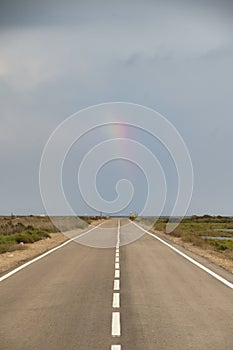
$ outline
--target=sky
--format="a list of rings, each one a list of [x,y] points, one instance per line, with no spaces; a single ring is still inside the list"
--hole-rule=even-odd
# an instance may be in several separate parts
[[[0,4],[0,106],[1,110],[0,145],[0,215],[45,213],[39,186],[39,166],[44,147],[52,131],[69,116],[84,108],[97,104],[115,101],[135,103],[154,109],[170,121],[183,137],[191,156],[194,173],[194,185],[193,194],[187,214],[233,215],[233,164],[231,155],[233,147],[233,97],[233,1],[164,0],[84,1],[26,1],[2,0]],[[141,209],[147,189],[146,180],[141,170],[123,160],[118,160],[102,168],[97,177],[97,188],[106,200],[113,200],[116,195],[115,183],[123,177],[129,178],[136,189],[133,201],[122,213]],[[77,190],[77,166],[90,147],[109,138],[113,131],[103,132],[97,130],[73,147],[66,159],[63,178],[66,195],[76,212],[80,214],[94,212],[83,201]],[[164,168],[168,184],[168,195],[164,214],[170,213],[175,200],[177,181],[173,162],[158,142],[134,128],[128,128],[127,136],[146,145],[156,154]]]

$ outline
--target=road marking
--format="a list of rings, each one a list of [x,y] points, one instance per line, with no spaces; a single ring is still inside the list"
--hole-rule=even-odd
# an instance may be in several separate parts
[[[120,270],[115,270],[115,278],[120,278]]]
[[[119,249],[120,241],[120,219],[118,219],[117,235],[117,240],[116,249]]]
[[[134,222],[131,221],[133,224],[149,235],[158,240],[162,243],[167,246],[171,249],[177,253],[182,256],[193,264],[195,265],[206,272],[219,281],[232,289],[233,289],[233,283],[230,282],[225,279],[219,275],[203,265],[187,255],[171,245],[159,237],[154,234],[151,233],[138,225]]]
[[[120,308],[120,294],[118,293],[113,293],[113,302],[112,307],[115,308]]]
[[[120,281],[118,280],[114,280],[114,290],[120,290]]]
[[[120,234],[120,219],[118,219],[118,238]]]
[[[0,282],[8,278],[21,270],[34,263],[48,255],[61,248],[72,242],[76,239],[81,237],[96,229],[103,224],[103,222],[89,230],[88,231],[74,237],[73,238],[66,241],[58,246],[53,248],[50,250],[44,253],[20,266],[14,269],[8,273],[0,277]]]
[[[115,269],[114,286],[114,291],[119,291],[120,289],[120,279],[119,281],[120,275],[119,252],[120,240],[120,220],[118,220],[117,239],[116,247],[115,262]],[[121,333],[120,312],[112,312],[112,337],[121,337]],[[120,293],[118,292],[119,293],[114,292],[113,295],[113,300],[112,307],[116,309],[116,308],[120,308]],[[112,345],[110,350],[121,350],[121,345]]]
[[[118,218],[117,238],[116,248],[115,261],[115,269],[114,286],[114,291],[120,291],[120,279],[119,281],[120,275],[119,252],[120,240],[120,221]],[[121,337],[121,333],[120,312],[112,312],[112,337]],[[114,292],[113,295],[113,302],[112,307],[116,309],[116,308],[120,308],[120,292],[116,293]],[[121,345],[111,345],[111,350],[121,350]]]
[[[120,337],[121,335],[121,331],[120,316],[120,312],[112,312],[112,336],[115,337]]]

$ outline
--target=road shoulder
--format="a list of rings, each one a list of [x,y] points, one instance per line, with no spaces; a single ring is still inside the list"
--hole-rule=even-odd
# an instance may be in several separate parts
[[[184,242],[180,239],[176,237],[170,236],[160,231],[154,230],[150,230],[150,232],[156,235],[162,239],[190,257],[224,278],[233,284],[233,261],[226,259],[222,258],[218,253],[214,254],[210,251],[204,250],[189,243]]]

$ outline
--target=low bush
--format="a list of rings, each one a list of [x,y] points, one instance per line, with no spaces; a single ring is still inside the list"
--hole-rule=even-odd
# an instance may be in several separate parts
[[[3,253],[7,251],[11,251],[14,250],[19,249],[22,247],[18,244],[22,242],[26,244],[29,243],[33,243],[40,240],[45,238],[49,238],[50,236],[47,231],[35,229],[28,229],[19,233],[3,234],[0,235],[0,253]]]

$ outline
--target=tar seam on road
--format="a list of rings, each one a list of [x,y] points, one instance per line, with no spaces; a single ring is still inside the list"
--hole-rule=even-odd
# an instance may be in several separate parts
[[[114,293],[113,291],[113,297],[112,308],[115,310],[120,308],[120,259],[119,255],[120,237],[120,220],[118,220],[117,239],[115,257],[115,267],[114,282],[113,287]],[[112,314],[112,322],[111,333],[112,337],[120,337],[121,335],[121,327],[120,312],[118,311],[113,311]],[[117,344],[119,345],[113,345],[111,346],[111,350],[121,350],[121,345]]]
[[[55,247],[48,251],[29,261],[22,265],[21,265],[8,273],[0,277],[0,282],[8,278],[21,270],[34,263],[48,255],[61,248],[72,242],[73,240],[81,237],[89,233],[103,224],[103,222],[89,230],[88,231],[76,236],[71,239],[68,240],[56,247]]]
[[[233,283],[230,282],[225,279],[219,275],[203,265],[187,255],[171,245],[159,237],[154,234],[153,234],[141,227],[137,224],[134,222],[132,222],[134,225],[143,231],[147,234],[158,240],[165,245],[195,265],[206,272],[219,281],[230,288],[233,289]]]

